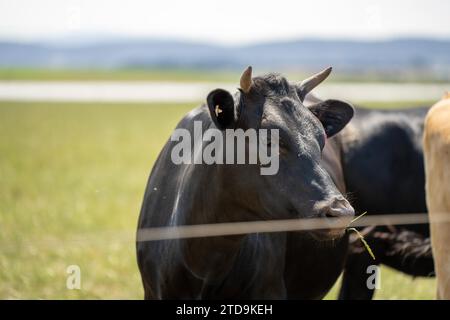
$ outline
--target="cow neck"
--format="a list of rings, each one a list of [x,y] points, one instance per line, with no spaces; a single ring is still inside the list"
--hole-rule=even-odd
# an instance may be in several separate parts
[[[229,189],[224,184],[224,179],[220,165],[197,165],[195,174],[197,183],[190,186],[191,190],[188,194],[191,198],[189,207],[185,207],[184,224],[197,224],[231,222],[235,220],[237,206],[230,199]],[[188,268],[196,277],[204,279],[220,279],[228,274],[234,263],[234,259],[238,253],[244,235],[238,235],[236,236],[231,236],[198,238],[179,240],[181,245],[185,264]]]

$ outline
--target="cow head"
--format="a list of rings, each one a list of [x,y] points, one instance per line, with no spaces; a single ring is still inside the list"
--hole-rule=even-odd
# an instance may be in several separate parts
[[[281,75],[271,74],[252,78],[252,70],[250,66],[244,72],[240,81],[240,88],[234,96],[224,89],[217,89],[208,94],[207,103],[212,120],[219,129],[235,128],[250,129],[279,129],[279,171],[274,175],[261,175],[255,166],[224,166],[226,183],[230,183],[230,189],[234,190],[233,201],[238,202],[258,219],[315,218],[341,217],[350,221],[354,215],[354,211],[350,204],[338,190],[321,163],[322,151],[328,138],[339,132],[352,118],[354,110],[350,104],[337,100],[327,100],[307,107],[302,103],[306,95],[330,74],[331,67],[299,83],[290,83]],[[344,234],[344,229],[325,229],[312,233],[323,239],[336,238]],[[216,111],[220,104],[220,114]],[[274,141],[267,141],[269,145]]]

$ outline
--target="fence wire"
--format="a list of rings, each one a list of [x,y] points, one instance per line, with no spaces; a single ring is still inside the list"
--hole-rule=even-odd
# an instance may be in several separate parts
[[[337,218],[319,218],[297,219],[271,220],[240,222],[188,225],[148,228],[138,229],[136,240],[138,242],[206,237],[240,235],[254,233],[267,233],[297,231],[310,231],[324,229],[338,229],[350,227],[360,227],[390,225],[400,225],[427,224],[430,222],[428,213],[411,213],[409,214],[390,214],[368,215],[360,218],[349,224],[347,219]],[[450,214],[444,213],[433,214],[432,223],[441,223],[450,222]]]

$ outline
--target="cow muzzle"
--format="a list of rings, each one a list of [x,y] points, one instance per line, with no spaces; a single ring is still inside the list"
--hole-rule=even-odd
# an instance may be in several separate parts
[[[318,215],[325,220],[324,221],[327,226],[326,228],[318,230],[314,232],[316,237],[320,238],[324,240],[335,239],[342,237],[345,233],[346,228],[351,222],[355,215],[354,209],[346,199],[342,196],[336,196],[331,201],[323,202],[319,209],[320,214]]]
[[[330,218],[334,218],[353,219],[355,212],[353,208],[350,204],[343,196],[334,198],[330,205],[324,208],[323,211],[325,217]]]

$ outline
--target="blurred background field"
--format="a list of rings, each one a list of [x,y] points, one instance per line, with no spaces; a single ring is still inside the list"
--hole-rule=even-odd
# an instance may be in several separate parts
[[[168,67],[164,68],[151,67],[135,68],[102,69],[98,68],[78,68],[74,69],[62,68],[38,68],[0,67],[0,81],[60,81],[64,82],[77,81],[133,81],[137,82],[144,81],[171,82],[187,82],[191,83],[200,82],[234,82],[238,79],[242,70],[237,68],[229,69],[219,69],[209,68],[205,69]],[[419,71],[409,72],[405,71],[400,73],[392,71],[379,72],[371,71],[360,73],[347,72],[339,69],[339,73],[335,74],[327,81],[342,83],[350,82],[371,83],[422,83],[426,84],[441,83],[446,83],[450,82],[450,78],[440,77],[432,73],[424,73]],[[267,67],[262,69],[257,69],[259,73],[270,72],[281,72],[290,79],[303,79],[316,72],[319,68],[331,64],[324,61],[322,65],[310,70],[268,69]],[[450,73],[444,73],[445,76]]]
[[[144,296],[136,263],[134,238],[138,215],[147,178],[154,161],[179,119],[197,104],[130,104],[19,102],[5,102],[0,103],[0,298],[63,299],[83,298],[98,299],[139,299]],[[435,290],[434,279],[414,279],[383,267],[381,289],[376,294],[376,299],[433,299]],[[66,286],[66,267],[73,264],[81,267],[82,290],[68,290]],[[391,103],[363,104],[378,107],[399,107],[429,104],[432,102],[399,102]],[[336,298],[337,287],[326,298]]]
[[[64,69],[58,68],[54,69],[46,68],[22,68],[14,67],[12,68],[0,68],[0,81],[96,81],[160,81],[183,82],[200,82],[211,81],[230,82],[234,81],[239,75],[237,71],[221,71],[192,69],[172,68],[116,69]]]

